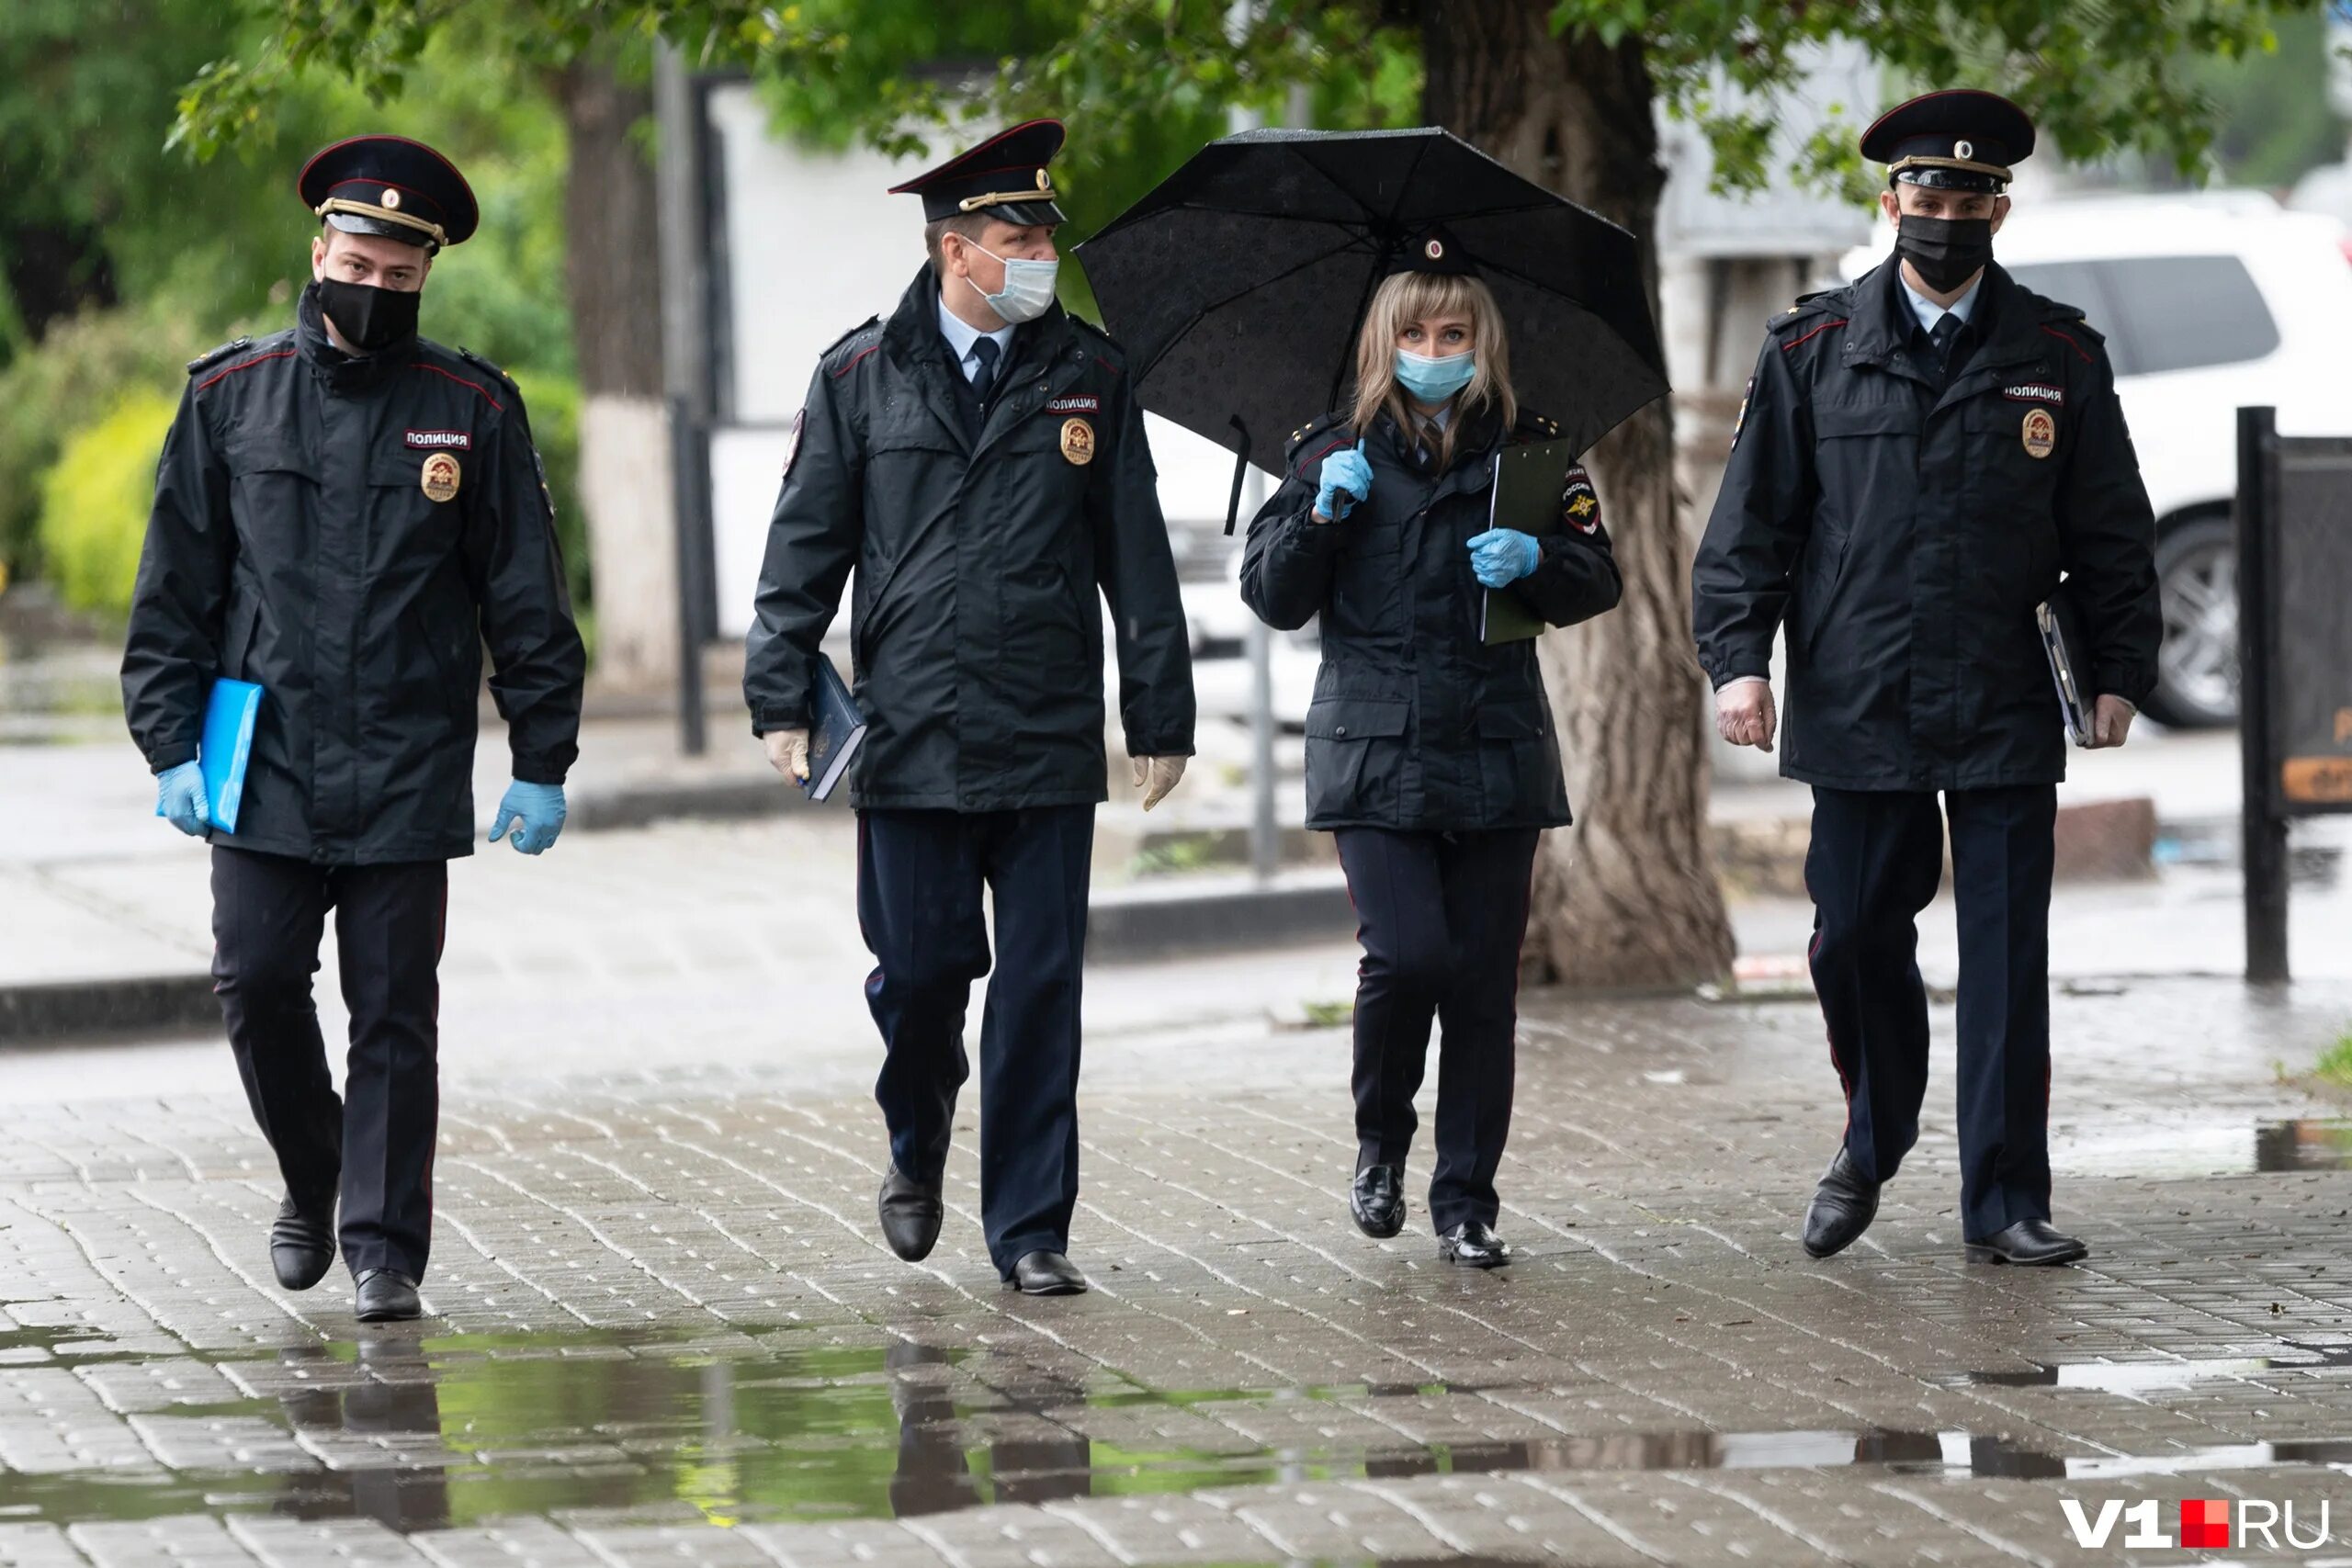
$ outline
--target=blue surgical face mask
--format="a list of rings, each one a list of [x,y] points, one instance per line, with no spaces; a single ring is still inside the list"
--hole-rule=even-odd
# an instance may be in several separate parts
[[[1428,406],[1444,402],[1472,381],[1476,369],[1474,351],[1445,356],[1428,356],[1399,348],[1396,357],[1396,379],[1413,399]]]
[[[972,248],[1002,263],[1006,273],[1003,287],[995,294],[984,293],[967,276],[965,280],[1005,322],[1016,324],[1029,321],[1043,314],[1056,298],[1058,259],[1043,261],[1000,257],[973,243]]]

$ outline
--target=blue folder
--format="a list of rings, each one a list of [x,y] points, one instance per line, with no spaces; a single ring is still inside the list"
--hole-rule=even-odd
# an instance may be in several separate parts
[[[211,824],[226,832],[235,832],[263,691],[260,685],[224,678],[216,680],[209,693],[200,741],[198,761]]]

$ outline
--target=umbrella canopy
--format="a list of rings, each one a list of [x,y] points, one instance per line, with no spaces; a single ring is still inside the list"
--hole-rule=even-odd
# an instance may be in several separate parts
[[[1078,251],[1108,326],[1136,358],[1143,406],[1274,470],[1296,425],[1340,404],[1353,378],[1355,335],[1373,291],[1416,233],[1440,224],[1472,258],[1498,301],[1509,330],[1512,380],[1521,405],[1554,421],[1580,450],[1668,388],[1634,237],[1623,229],[1526,180],[1442,129],[1357,132],[1255,130],[1212,142]]]

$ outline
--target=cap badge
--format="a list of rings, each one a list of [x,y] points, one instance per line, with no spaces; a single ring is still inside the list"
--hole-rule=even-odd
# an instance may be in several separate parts
[[[1961,139],[1954,143],[1954,157],[1962,159],[1970,159],[1973,157],[1974,150],[1972,141]]]
[[[1066,420],[1061,426],[1059,441],[1061,453],[1071,465],[1083,467],[1091,463],[1095,456],[1095,435],[1091,423],[1084,418],[1073,417]]]
[[[461,468],[457,459],[445,451],[435,453],[426,458],[422,468],[420,481],[424,495],[435,503],[446,503],[458,494],[461,479]]]
[[[2023,448],[2029,456],[2037,459],[2046,458],[2052,455],[2055,443],[2055,424],[2053,416],[2045,409],[2034,408],[2024,416],[2021,435]]]
[[[1433,260],[1442,258],[1444,253],[1443,243],[1436,238],[1430,238],[1426,243],[1424,248],[1425,257]]]
[[[396,210],[401,206],[400,194],[396,189],[387,188],[381,194],[380,203],[386,209]]]
[[[1036,171],[1035,181],[1035,187],[1041,191],[1046,191],[1051,189],[1049,177],[1046,170],[1042,168]]]

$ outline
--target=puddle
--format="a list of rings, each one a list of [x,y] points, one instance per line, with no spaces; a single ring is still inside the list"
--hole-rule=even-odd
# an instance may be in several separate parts
[[[2352,1169],[2352,1120],[2325,1118],[2263,1122],[2147,1122],[2130,1125],[2098,1124],[2089,1131],[2062,1139],[2053,1149],[2053,1159],[2067,1175],[2171,1179],[2248,1173],[2315,1172]]]
[[[2352,1122],[2336,1119],[2304,1119],[2260,1123],[2255,1131],[2255,1169],[2263,1172],[2321,1171],[2352,1169]]]
[[[1363,1383],[1287,1389],[1157,1390],[1094,1367],[1077,1374],[1009,1352],[922,1342],[946,1325],[926,1322],[906,1337],[843,1344],[810,1329],[435,1336],[390,1329],[358,1341],[213,1358],[108,1339],[84,1326],[10,1330],[0,1348],[74,1359],[0,1369],[0,1377],[67,1371],[130,1411],[137,1431],[92,1449],[109,1461],[82,1471],[11,1476],[0,1520],[71,1524],[250,1511],[306,1519],[368,1517],[405,1532],[588,1509],[601,1519],[678,1520],[682,1505],[714,1524],[913,1517],[994,1504],[1417,1474],[1874,1468],[1893,1472],[2035,1479],[2280,1463],[2352,1465],[2352,1440],[2259,1445],[2141,1458],[2045,1453],[1971,1433],[1883,1430],[1618,1432],[1515,1441],[1414,1441],[1416,1421],[1446,1422],[1433,1405],[1496,1392],[1481,1385]],[[2192,1381],[2352,1363],[2352,1348],[2293,1346],[2274,1359],[2049,1367],[1956,1379],[1996,1386],[2083,1387],[2126,1393]],[[1295,1429],[1351,1434],[1273,1446],[1268,1437]],[[1310,1423],[1283,1418],[1303,1401],[1331,1407]],[[166,1376],[142,1377],[138,1364],[165,1362]]]

